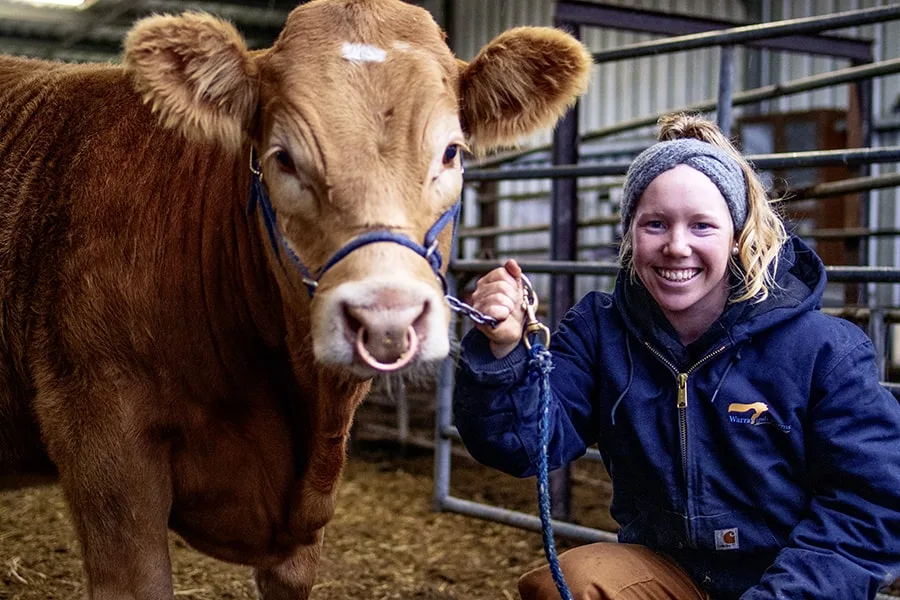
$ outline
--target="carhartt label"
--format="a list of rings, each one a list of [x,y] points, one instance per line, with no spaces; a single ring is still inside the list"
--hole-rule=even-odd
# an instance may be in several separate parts
[[[729,528],[727,529],[715,530],[715,546],[717,550],[730,550],[739,548],[738,528]]]

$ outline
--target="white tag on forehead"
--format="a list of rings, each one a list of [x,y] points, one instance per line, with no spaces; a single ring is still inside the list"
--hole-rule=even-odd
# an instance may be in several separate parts
[[[343,57],[347,60],[353,62],[384,62],[386,55],[386,51],[377,47],[371,45],[355,43],[344,43],[342,50]]]

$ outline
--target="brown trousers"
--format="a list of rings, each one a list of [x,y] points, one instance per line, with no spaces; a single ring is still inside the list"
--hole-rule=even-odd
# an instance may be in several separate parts
[[[708,596],[694,583],[688,574],[670,559],[639,545],[613,543],[596,543],[575,548],[561,554],[559,559],[565,579],[574,600],[708,600]],[[521,600],[559,600],[560,596],[547,564],[523,574],[518,583]]]

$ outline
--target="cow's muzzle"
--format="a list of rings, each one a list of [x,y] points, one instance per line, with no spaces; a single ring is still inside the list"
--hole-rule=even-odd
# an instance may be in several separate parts
[[[431,314],[434,301],[423,294],[424,288],[407,288],[405,298],[400,290],[392,290],[381,286],[370,295],[366,294],[368,302],[360,302],[358,298],[345,298],[341,301],[345,334],[353,335],[355,360],[381,373],[398,371],[418,358],[421,342],[428,339],[429,335],[440,324],[433,319]],[[339,295],[352,289],[338,290]]]

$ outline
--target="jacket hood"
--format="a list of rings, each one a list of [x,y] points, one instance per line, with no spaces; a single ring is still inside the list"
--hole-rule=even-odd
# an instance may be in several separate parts
[[[824,266],[817,254],[804,242],[798,238],[792,237],[780,253],[778,268],[775,279],[777,286],[765,301],[756,303],[748,301],[746,311],[734,326],[731,333],[737,341],[793,318],[800,314],[821,308],[822,299],[827,281]]]
[[[798,238],[792,236],[780,251],[775,279],[777,286],[762,303],[750,300],[728,305],[723,313],[705,334],[686,348],[681,344],[675,331],[642,283],[627,276],[620,276],[616,283],[614,295],[626,326],[639,340],[648,342],[662,350],[667,350],[675,364],[683,364],[704,353],[712,346],[727,342],[736,344],[758,333],[803,313],[820,308],[826,282],[825,268],[821,260],[807,244]]]

